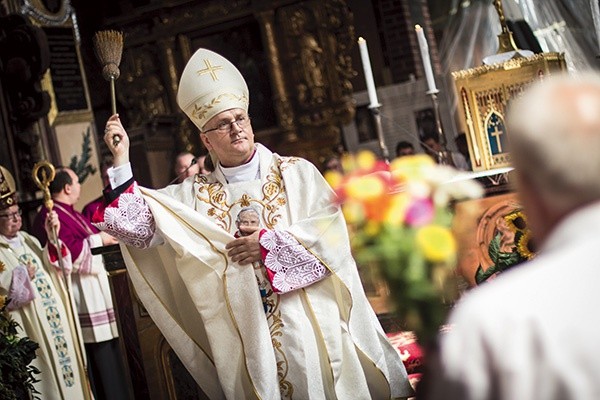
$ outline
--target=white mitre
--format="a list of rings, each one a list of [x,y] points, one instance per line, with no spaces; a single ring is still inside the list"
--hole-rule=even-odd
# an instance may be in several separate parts
[[[220,112],[235,108],[244,109],[247,113],[249,104],[249,94],[247,84],[238,69],[229,61],[222,56],[212,51],[201,48],[195,52],[188,62],[180,79],[177,100],[178,105],[200,130],[209,120]]]

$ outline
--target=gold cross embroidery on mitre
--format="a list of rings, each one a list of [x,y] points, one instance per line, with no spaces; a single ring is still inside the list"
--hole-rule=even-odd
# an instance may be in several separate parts
[[[223,67],[221,66],[212,66],[212,65],[209,59],[205,59],[202,61],[204,61],[206,68],[204,69],[198,70],[197,73],[199,76],[205,74],[209,73],[213,81],[217,81],[218,79],[216,72],[223,69]]]

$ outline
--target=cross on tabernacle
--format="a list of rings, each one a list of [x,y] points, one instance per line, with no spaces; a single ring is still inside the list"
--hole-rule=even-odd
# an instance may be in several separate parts
[[[218,79],[216,72],[216,71],[221,70],[224,68],[221,66],[212,66],[209,59],[203,59],[204,62],[207,68],[196,71],[198,75],[208,74],[206,73],[210,74],[213,81],[217,81]]]
[[[491,133],[490,131],[490,135],[496,139],[496,143],[498,150],[499,154],[503,152],[500,136],[504,134],[504,132],[503,131],[498,129],[498,125],[494,125],[494,129]]]

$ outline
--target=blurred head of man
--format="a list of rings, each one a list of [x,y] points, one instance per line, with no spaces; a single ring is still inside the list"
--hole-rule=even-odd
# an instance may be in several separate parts
[[[323,172],[331,171],[335,171],[341,173],[343,173],[343,169],[341,161],[339,157],[334,155],[334,156],[327,157],[323,163]]]
[[[507,130],[510,134],[510,152],[515,171],[516,183],[533,233],[538,243],[542,244],[554,227],[566,216],[577,209],[600,200],[600,180],[598,176],[600,169],[600,158],[598,154],[600,147],[600,76],[595,73],[584,73],[574,76],[563,75],[550,77],[534,85],[511,104],[507,118]]]
[[[414,155],[415,153],[413,144],[409,142],[405,141],[401,141],[397,144],[396,149],[396,156],[399,157],[410,155]]]
[[[428,135],[430,136],[425,136],[422,140],[422,147],[425,152],[432,157],[437,160],[438,154],[442,150],[441,146],[437,137],[432,135]]]
[[[79,182],[79,178],[75,172],[69,168],[63,167],[58,167],[56,170],[56,174],[54,179],[50,184],[49,188],[53,199],[66,204],[72,205],[76,204],[80,197],[81,191],[81,186]]]
[[[199,166],[195,159],[194,155],[188,152],[185,152],[178,154],[175,160],[174,171],[177,178],[176,182],[180,183],[184,181],[188,177],[196,175],[199,171]]]
[[[205,175],[210,173],[211,171],[207,168],[206,161],[206,155],[202,155],[198,157],[197,158],[197,162],[199,169],[199,173],[203,174]]]

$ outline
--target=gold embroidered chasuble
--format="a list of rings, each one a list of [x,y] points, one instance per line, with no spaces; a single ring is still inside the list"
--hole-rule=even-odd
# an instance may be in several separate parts
[[[247,182],[227,183],[219,169],[206,177],[201,175],[158,191],[139,188],[156,221],[156,231],[165,244],[146,249],[122,246],[129,273],[140,298],[172,347],[205,392],[212,398],[258,398],[262,399],[293,398],[299,399],[318,398],[388,399],[408,396],[412,393],[400,357],[387,340],[365,296],[350,250],[346,227],[340,209],[331,203],[332,191],[314,166],[303,159],[282,157],[257,144],[261,178]],[[234,239],[236,215],[241,209],[250,206],[260,210],[262,228],[288,231],[329,270],[330,276],[299,290],[281,294],[269,291],[264,308],[256,280],[264,278],[264,268],[241,266],[227,258],[225,244]]]

